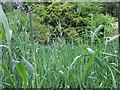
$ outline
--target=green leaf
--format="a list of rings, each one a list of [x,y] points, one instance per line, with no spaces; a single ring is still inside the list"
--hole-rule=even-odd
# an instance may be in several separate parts
[[[106,70],[105,67],[105,63],[104,63],[100,60],[98,56],[96,56],[95,59],[95,61],[103,71]],[[95,51],[90,48],[87,48],[87,49],[91,56],[93,56],[95,53]]]
[[[70,66],[71,68],[72,66],[76,61],[77,59],[81,57],[81,54],[80,56],[76,56],[74,60]]]
[[[29,62],[21,55],[23,63],[29,68],[29,69],[33,74],[34,69],[31,63]]]
[[[91,42],[93,42],[94,41],[94,37],[98,35],[97,34],[103,26],[104,25],[99,25],[97,29],[93,32],[91,38]]]
[[[13,78],[12,78],[10,73],[6,66],[3,64],[2,63],[2,67],[4,71],[8,77],[12,82],[15,88],[16,88],[16,85]]]
[[[27,87],[27,77],[26,70],[23,63],[21,62],[17,64],[16,68],[22,78],[23,82],[24,82],[24,86]]]
[[[2,42],[2,41],[5,36],[5,31],[3,29],[0,34],[0,42]]]
[[[115,57],[119,57],[119,55],[109,53],[101,52],[99,52],[105,55],[114,56]]]
[[[79,82],[81,82],[81,81],[85,75],[86,75],[87,71],[91,65],[92,63],[95,59],[97,55],[103,47],[102,45],[95,53],[91,58],[89,61],[82,74],[80,77]]]
[[[11,41],[10,32],[9,25],[7,20],[6,15],[5,15],[1,5],[0,6],[0,19],[3,25],[4,31],[5,29],[6,37],[6,38],[8,46],[10,45],[10,39]]]
[[[108,64],[107,66],[109,69],[111,73],[112,77],[113,88],[117,88],[115,77],[110,67],[109,66]]]
[[[106,42],[107,43],[116,39],[120,36],[120,34],[118,35],[116,35],[110,38],[111,39]]]

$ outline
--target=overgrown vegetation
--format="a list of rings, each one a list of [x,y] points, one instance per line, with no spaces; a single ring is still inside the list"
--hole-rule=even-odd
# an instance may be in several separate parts
[[[15,87],[20,88],[20,87],[25,88],[33,88],[37,87],[50,88],[79,88],[77,87],[84,88],[118,88],[118,80],[120,72],[118,69],[118,44],[117,39],[120,35],[117,35],[117,19],[109,14],[103,14],[102,6],[101,3],[62,3],[55,2],[51,3],[42,3],[32,4],[32,19],[27,13],[22,10],[18,10],[6,11],[6,17],[3,11],[1,6],[0,9],[0,51],[0,81],[0,88],[11,88]],[[31,21],[32,25],[29,25]]]
[[[113,17],[109,15],[106,15],[102,14],[102,5],[99,3],[62,3],[54,2],[52,3],[46,3],[34,4],[32,5],[33,11],[33,16],[32,14],[33,22],[33,29],[35,32],[35,38],[40,44],[44,44],[44,45],[52,43],[54,41],[52,40],[57,41],[58,37],[65,39],[67,42],[69,39],[70,43],[72,40],[73,42],[79,44],[77,43],[84,42],[80,39],[83,37],[84,33],[86,33],[90,31],[94,31],[99,25],[103,25],[103,27],[100,31],[99,35],[98,36],[102,38],[104,33],[106,35],[108,34],[107,30],[112,27],[112,29],[116,29],[110,24],[113,23],[113,25],[116,21],[117,20]],[[29,20],[28,15],[25,14],[25,12],[17,11],[19,10],[15,10],[6,14],[13,20],[13,21],[12,25],[17,24],[18,24],[19,31],[20,30],[27,30],[29,33],[29,26],[28,24]],[[17,17],[14,16],[17,15]],[[103,31],[106,30],[105,32]],[[15,14],[16,13],[18,14]],[[25,21],[27,22],[24,22]]]

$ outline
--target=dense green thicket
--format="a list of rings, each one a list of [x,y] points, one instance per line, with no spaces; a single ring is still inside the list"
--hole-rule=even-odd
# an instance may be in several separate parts
[[[33,11],[33,16],[32,14],[33,20],[33,29],[35,32],[35,39],[41,44],[48,44],[52,42],[57,40],[59,37],[66,40],[67,41],[71,42],[72,41],[76,43],[80,43],[81,42],[81,38],[83,37],[85,33],[89,33],[88,36],[89,39],[90,31],[94,31],[99,25],[103,25],[103,29],[102,27],[98,36],[101,37],[102,37],[106,34],[107,36],[107,30],[109,30],[116,21],[116,19],[109,15],[106,15],[102,14],[103,10],[102,4],[100,3],[65,3],[53,2],[51,3],[44,3],[34,4],[32,5]],[[25,14],[20,12],[18,10],[16,11],[12,11],[9,13],[8,11],[7,15],[14,20],[15,25],[17,22],[18,24],[19,30],[21,30],[27,27],[27,31],[29,31],[28,21],[28,15]],[[14,19],[16,18],[15,15],[17,15],[17,17],[16,22]],[[113,30],[111,31],[115,30],[113,26]],[[18,13],[20,14],[15,14]]]

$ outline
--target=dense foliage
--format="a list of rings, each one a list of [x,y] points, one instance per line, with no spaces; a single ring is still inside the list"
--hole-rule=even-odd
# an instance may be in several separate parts
[[[103,3],[88,3],[90,2],[82,3],[67,3],[53,2],[47,3],[34,3],[30,6],[25,10],[23,8],[14,10],[9,8],[7,10],[4,6],[4,12],[0,4],[0,89],[3,88],[119,88],[119,76],[120,72],[118,68],[119,68],[119,59],[118,61],[119,56],[117,55],[118,51],[118,43],[117,39],[120,35],[119,36],[117,32],[118,26],[117,19],[110,14],[106,13],[108,11],[104,11]],[[12,2],[7,4],[13,4]],[[30,8],[32,6],[32,11]],[[27,10],[29,9],[29,14]],[[32,18],[31,15],[31,11],[32,13]]]
[[[94,31],[99,25],[103,25],[103,28],[100,30],[101,34],[97,35],[102,38],[105,35],[103,34],[107,34],[107,30],[113,26],[109,23],[113,23],[113,25],[116,21],[116,19],[109,15],[106,15],[102,14],[102,7],[101,3],[62,3],[54,2],[52,3],[44,3],[34,4],[32,5],[33,11],[33,16],[32,14],[33,22],[33,29],[35,32],[35,38],[40,44],[44,44],[45,45],[57,40],[59,37],[65,39],[65,40],[70,42],[72,41],[76,43],[80,43],[81,41],[81,37],[83,37],[84,33],[89,33],[90,31]],[[18,27],[20,27],[19,31],[20,29],[21,31],[24,26],[24,29],[27,25],[28,30],[27,28],[28,33],[30,31],[27,24],[28,24],[28,15],[24,14],[24,12],[20,14],[19,11],[13,11],[9,13],[6,14],[8,15],[14,19],[15,17],[14,18],[15,13],[18,13],[17,15],[18,21],[16,21],[14,20],[15,23],[18,23]],[[27,22],[24,22],[25,21]],[[114,27],[113,28],[114,30]]]

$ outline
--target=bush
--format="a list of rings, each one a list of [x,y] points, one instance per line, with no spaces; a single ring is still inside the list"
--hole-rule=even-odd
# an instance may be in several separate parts
[[[53,40],[52,38],[57,39],[58,37],[62,37],[67,40],[71,40],[75,41],[80,42],[82,36],[80,35],[86,32],[91,30],[94,31],[99,25],[103,25],[104,27],[101,31],[103,34],[104,32],[104,30],[109,28],[111,27],[111,23],[113,23],[115,22],[115,18],[113,18],[109,15],[104,15],[102,14],[103,10],[102,3],[68,3],[53,2],[51,3],[46,3],[34,4],[33,6],[33,10],[35,10],[34,14],[37,15],[33,18],[37,21],[38,19],[39,23],[44,24],[53,28],[49,31],[51,31],[51,41],[52,40]],[[102,36],[100,35],[99,35],[100,37]],[[91,16],[92,15],[94,16]]]
[[[59,3],[54,2],[49,4],[44,3],[36,4],[33,5],[33,10],[35,10],[35,16],[33,17],[35,20],[39,20],[39,23],[44,24],[48,26],[52,27],[51,32],[51,40],[55,40],[59,37],[64,37],[64,39],[68,40],[69,37],[69,40],[79,40],[80,36],[80,33],[85,31],[89,28],[90,24],[90,22],[86,17],[82,17],[82,15],[79,15],[78,7],[78,3]]]
[[[102,10],[101,3],[74,3],[68,2],[70,3],[53,2],[47,3],[49,2],[43,2],[45,3],[34,4],[32,5],[33,11],[32,17],[33,21],[33,29],[35,32],[35,39],[41,44],[48,44],[54,41],[58,40],[59,36],[60,38],[64,38],[67,41],[72,41],[76,43],[80,43],[81,40],[83,35],[81,35],[89,31],[94,31],[99,25],[103,25],[104,26],[101,30],[100,32],[104,33],[104,31],[109,29],[112,27],[112,23],[116,22],[116,19],[111,17],[110,15],[105,15],[101,14],[102,12]],[[25,30],[30,31],[29,28],[29,19],[28,15],[23,12],[14,10],[7,14],[14,22],[15,25],[16,23],[19,30],[17,31]],[[85,36],[88,37],[89,35]],[[102,36],[100,35],[99,35],[100,37]]]

